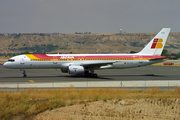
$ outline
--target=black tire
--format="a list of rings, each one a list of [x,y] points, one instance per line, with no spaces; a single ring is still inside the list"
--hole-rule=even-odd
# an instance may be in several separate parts
[[[96,78],[98,77],[97,74],[93,74],[93,77]]]
[[[26,76],[28,75],[23,75],[24,78],[28,77]]]
[[[84,74],[86,77],[90,75],[87,73]]]
[[[89,77],[93,77],[93,74],[91,73],[89,73]]]
[[[87,71],[85,71],[84,74],[87,78],[89,76],[89,72]]]

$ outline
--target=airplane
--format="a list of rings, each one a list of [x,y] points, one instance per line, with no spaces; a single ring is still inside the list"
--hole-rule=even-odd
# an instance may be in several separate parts
[[[94,70],[105,69],[121,69],[138,67],[145,66],[156,63],[164,61],[166,57],[161,55],[162,52],[166,42],[171,29],[172,28],[164,28],[138,53],[132,54],[26,54],[15,56],[11,58],[6,62],[2,65],[6,68],[17,69],[23,70],[23,77],[27,77],[27,75],[25,69],[61,69],[62,74],[63,73],[67,73],[75,75],[82,74],[85,76],[90,77],[98,77],[96,73],[94,73]]]

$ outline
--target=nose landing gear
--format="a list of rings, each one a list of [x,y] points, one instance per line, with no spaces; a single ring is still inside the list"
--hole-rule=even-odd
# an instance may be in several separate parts
[[[26,78],[27,77],[26,72],[23,68],[23,73],[22,73],[24,78]]]

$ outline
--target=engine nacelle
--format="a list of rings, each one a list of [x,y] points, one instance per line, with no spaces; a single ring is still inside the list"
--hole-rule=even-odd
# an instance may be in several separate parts
[[[85,68],[81,66],[69,66],[69,74],[84,74],[85,70]]]

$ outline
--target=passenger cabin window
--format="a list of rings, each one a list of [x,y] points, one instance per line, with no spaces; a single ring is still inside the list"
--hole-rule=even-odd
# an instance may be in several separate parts
[[[12,59],[7,60],[10,62],[14,62],[16,60]]]

